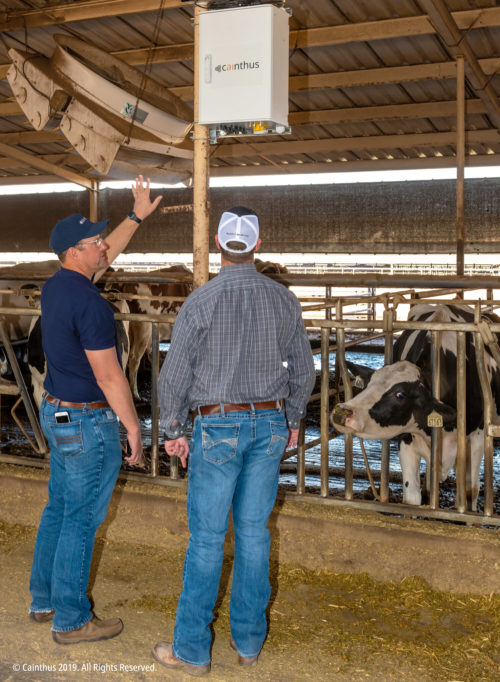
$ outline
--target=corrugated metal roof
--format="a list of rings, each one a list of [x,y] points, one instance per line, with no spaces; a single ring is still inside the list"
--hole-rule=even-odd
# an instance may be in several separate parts
[[[454,165],[456,153],[455,76],[457,51],[450,43],[446,31],[458,26],[463,46],[468,45],[466,72],[466,163],[473,165],[500,164],[500,103],[500,7],[492,0],[288,0],[284,5],[291,9],[290,90],[291,136],[227,139],[211,150],[212,174],[281,173]],[[149,74],[192,106],[193,92],[193,4],[179,0],[6,0],[0,3],[0,69],[5,75],[9,48],[28,49],[50,57],[55,47],[53,34],[64,33],[76,36],[142,69],[151,60]],[[0,82],[0,141],[52,163],[54,176],[61,167],[88,177],[88,165],[78,154],[64,151],[69,145],[58,130],[46,130],[36,133],[12,100],[10,87],[5,79]],[[0,174],[8,177],[47,176],[50,172],[1,153]],[[483,72],[490,88],[488,100],[468,71],[471,58]]]

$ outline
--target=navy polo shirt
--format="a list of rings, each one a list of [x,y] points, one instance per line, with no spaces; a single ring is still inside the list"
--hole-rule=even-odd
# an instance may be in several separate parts
[[[114,318],[111,306],[101,295],[96,286],[86,276],[63,267],[43,285],[41,299],[41,310],[42,344],[46,359],[47,371],[44,387],[50,395],[65,401],[74,402],[88,402],[105,400],[105,396],[99,387],[85,353],[85,349],[93,351],[116,347],[119,359]]]

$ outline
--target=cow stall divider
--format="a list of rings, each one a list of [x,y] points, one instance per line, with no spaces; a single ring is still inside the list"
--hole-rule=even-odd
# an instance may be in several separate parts
[[[481,320],[480,311],[500,307],[500,301],[493,300],[493,290],[500,286],[491,278],[461,278],[412,277],[408,278],[372,275],[364,282],[370,290],[368,296],[334,295],[333,287],[354,287],[351,276],[301,276],[285,274],[271,277],[294,287],[302,286],[325,287],[325,297],[300,296],[304,314],[324,311],[325,319],[306,318],[306,327],[320,330],[321,344],[318,352],[321,356],[321,390],[310,397],[312,402],[320,402],[320,437],[306,441],[305,426],[301,425],[297,449],[286,452],[283,459],[283,470],[297,472],[296,491],[285,490],[283,495],[310,502],[373,510],[413,517],[424,517],[460,521],[473,524],[500,525],[500,517],[494,514],[493,461],[493,439],[500,436],[500,426],[492,423],[493,399],[481,353],[475,354],[485,403],[485,444],[484,485],[484,514],[467,511],[466,488],[467,444],[465,434],[465,333],[474,333],[477,344],[486,344],[500,365],[500,353],[493,332],[500,332],[500,327]],[[390,483],[401,478],[399,472],[390,470],[389,455],[389,441],[382,443],[379,488],[374,495],[378,500],[355,499],[353,486],[354,478],[368,476],[363,468],[354,468],[352,436],[345,437],[345,467],[330,467],[329,441],[340,436],[330,428],[331,400],[338,401],[340,392],[348,399],[351,383],[345,361],[345,349],[384,337],[384,359],[386,364],[391,363],[394,334],[406,329],[426,329],[432,332],[433,347],[437,347],[439,332],[450,331],[457,333],[457,406],[458,422],[464,426],[458,429],[458,453],[455,469],[457,481],[456,510],[439,509],[438,467],[440,458],[439,435],[433,438],[433,463],[428,469],[428,480],[431,491],[430,504],[416,507],[389,501]],[[169,476],[160,474],[160,461],[163,444],[158,424],[157,384],[160,365],[159,323],[175,322],[176,315],[115,313],[116,319],[152,324],[151,389],[151,458],[149,472],[121,471],[121,477],[163,485],[186,486],[186,478],[180,478],[177,458],[170,458]],[[442,299],[473,289],[487,290],[488,299],[476,301],[469,299],[462,302],[477,307],[475,323],[421,323],[398,321],[397,310],[400,305],[412,306],[421,303],[458,303],[462,301]],[[132,273],[112,273],[110,279],[151,282],[188,281],[187,275],[149,278]],[[0,454],[0,461],[38,466],[48,466],[48,457],[25,457]],[[332,497],[329,478],[333,475],[344,476],[343,497]],[[338,386],[331,388],[329,380],[329,357],[331,352],[336,352]],[[307,492],[306,479],[307,474],[319,474],[320,483],[318,493]],[[307,465],[306,451],[319,445],[321,450],[319,465]],[[37,315],[39,311],[32,309],[0,308],[0,314]],[[377,294],[376,287],[389,288],[393,279],[401,289]],[[347,339],[346,332],[363,334],[353,339]],[[376,319],[377,310],[383,308],[382,319]],[[436,395],[439,391],[439,378],[433,387]],[[336,334],[335,344],[330,339],[332,331]],[[132,298],[148,298],[144,296],[128,296]],[[296,455],[296,462],[287,461]],[[360,277],[356,277],[356,285],[360,284]],[[437,425],[432,431],[440,432]],[[128,298],[123,293],[118,298]]]

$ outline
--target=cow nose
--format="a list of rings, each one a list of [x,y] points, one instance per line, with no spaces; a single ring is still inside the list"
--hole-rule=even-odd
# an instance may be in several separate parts
[[[343,404],[339,403],[334,406],[331,417],[333,425],[337,424],[343,426],[345,425],[346,418],[347,418],[353,415],[353,410],[344,406]]]

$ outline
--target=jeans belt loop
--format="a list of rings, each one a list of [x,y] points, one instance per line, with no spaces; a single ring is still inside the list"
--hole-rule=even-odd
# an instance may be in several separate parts
[[[252,417],[253,416],[255,416],[255,407],[253,402],[250,402],[251,410]]]
[[[225,412],[225,404],[221,402],[220,405],[221,411],[221,415],[224,416]]]

